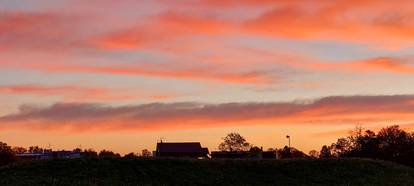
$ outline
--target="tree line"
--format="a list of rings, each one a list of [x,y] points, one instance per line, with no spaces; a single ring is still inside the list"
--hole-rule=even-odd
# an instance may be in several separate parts
[[[6,143],[0,141],[0,166],[16,162],[20,160],[18,154],[28,153],[39,154],[52,153],[52,149],[47,149],[36,146],[32,146],[28,148],[20,147],[14,147],[10,146]],[[120,157],[129,158],[138,158],[136,157],[147,158],[153,155],[148,149],[143,149],[141,153],[135,153],[131,152],[122,156],[118,153],[108,150],[102,150],[98,152],[92,149],[83,149],[77,148],[71,151],[80,154],[82,158],[122,158]]]
[[[391,161],[414,167],[414,132],[409,132],[402,129],[397,125],[393,125],[381,129],[377,133],[371,130],[365,130],[359,126],[348,136],[339,138],[336,142],[329,145],[324,145],[318,154],[312,151],[313,157],[326,158],[345,158],[354,157],[376,159]]]
[[[414,132],[409,132],[402,129],[397,125],[393,125],[381,129],[377,133],[371,130],[365,130],[361,127],[356,127],[348,136],[338,138],[336,142],[329,145],[323,145],[320,151],[313,150],[306,154],[298,149],[286,146],[280,149],[274,148],[269,148],[268,151],[274,151],[277,155],[278,159],[297,158],[318,158],[322,159],[331,158],[367,158],[391,161],[414,167]],[[253,145],[247,141],[244,137],[237,133],[231,133],[224,137],[218,147],[219,151],[236,152],[249,152],[253,154],[263,151],[263,149]],[[37,146],[32,146],[27,149],[22,147],[10,147],[6,143],[0,142],[0,166],[17,161],[16,154],[27,153],[43,153],[51,150],[41,148]],[[103,150],[98,153],[92,149],[75,149],[74,151],[81,153],[83,158],[121,158],[120,154],[107,150]],[[143,157],[149,157],[153,155],[149,150],[145,149],[140,154],[130,153],[122,156],[126,158]]]
[[[329,145],[323,145],[320,151],[313,150],[306,154],[295,148],[286,146],[280,149],[275,149],[271,148],[267,151],[275,151],[277,155],[278,159],[297,158],[318,158],[322,159],[331,158],[363,158],[376,159],[390,161],[414,167],[414,132],[410,132],[400,128],[397,124],[380,129],[377,133],[371,130],[364,130],[362,127],[358,126],[347,136],[338,138],[337,141]],[[217,147],[222,151],[249,151],[253,152],[259,150],[259,148],[248,143],[244,137],[236,133],[230,133],[224,138],[222,143]]]
[[[223,142],[219,144],[218,148],[220,151],[233,152],[247,152],[251,153],[251,156],[254,157],[256,153],[263,151],[263,149],[248,142],[247,141],[244,137],[237,133],[229,133],[226,137],[222,138]],[[308,158],[310,157],[303,152],[293,147],[290,147],[286,146],[280,149],[276,148],[270,148],[266,150],[275,152],[275,154],[277,154],[278,159],[297,158]]]

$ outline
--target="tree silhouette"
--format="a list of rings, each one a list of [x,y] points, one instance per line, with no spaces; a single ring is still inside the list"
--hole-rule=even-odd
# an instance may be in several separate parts
[[[151,157],[152,155],[152,153],[147,149],[143,149],[141,155],[143,157]]]
[[[14,152],[13,154],[12,148],[5,143],[1,142],[0,143],[0,166],[3,165],[5,165],[13,162],[17,160],[16,159]]]
[[[30,146],[28,152],[33,153],[43,153],[43,149],[38,146]]]
[[[334,156],[332,156],[330,147],[329,147],[325,145],[324,145],[321,150],[320,152],[320,156],[318,157],[323,158],[331,158]]]
[[[335,157],[339,157],[340,155],[345,153],[349,151],[351,148],[351,143],[349,139],[350,138],[339,138],[336,143],[333,143],[330,148],[331,155]]]
[[[250,146],[250,145],[246,140],[244,137],[237,133],[228,133],[227,136],[223,138],[223,142],[219,145],[218,149],[222,151],[227,151],[232,152],[236,151],[237,152],[241,151],[245,151],[249,150]]]
[[[309,150],[309,156],[312,158],[318,158],[320,154],[321,153],[315,150],[311,150],[310,152]]]
[[[99,157],[102,158],[117,158],[121,157],[120,154],[116,153],[115,153],[112,151],[107,150],[103,150],[99,152]]]
[[[297,158],[307,158],[310,157],[306,155],[306,154],[299,150],[295,148],[286,146],[282,149],[279,149],[277,152],[280,159]]]
[[[276,152],[277,152],[277,148],[268,148],[267,151]]]
[[[82,156],[85,158],[98,158],[98,154],[95,150],[91,149],[86,149],[82,152]]]
[[[124,154],[124,158],[134,158],[138,157],[135,153],[131,152],[132,153],[129,153],[125,155]]]
[[[358,157],[378,159],[392,161],[411,166],[414,166],[414,133],[409,133],[403,130],[397,125],[382,128],[377,134],[369,129],[363,132],[360,129],[355,131],[349,136],[346,138],[339,138],[338,141],[330,146],[323,146],[321,152],[320,158],[339,157]]]
[[[259,147],[255,146],[252,146],[249,151],[249,156],[255,158],[261,157],[262,155],[263,149]]]
[[[27,152],[27,149],[22,147],[13,147],[12,150],[15,154],[21,154]]]

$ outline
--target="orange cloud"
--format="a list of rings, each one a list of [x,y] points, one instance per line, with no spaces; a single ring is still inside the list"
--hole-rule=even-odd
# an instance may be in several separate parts
[[[236,71],[228,72],[221,69],[217,69],[206,67],[184,67],[178,68],[173,66],[163,65],[144,65],[146,64],[129,66],[98,66],[76,65],[67,65],[63,64],[59,65],[55,64],[33,64],[29,65],[25,65],[23,68],[37,69],[50,72],[63,72],[76,73],[80,72],[91,73],[116,74],[123,75],[134,75],[152,77],[162,77],[180,79],[197,80],[221,82],[241,84],[266,84],[273,80],[267,77],[265,72],[234,72]]]
[[[130,49],[163,50],[161,55],[188,56],[190,63],[184,60],[179,65],[175,60],[170,62],[168,66],[140,65],[123,66],[117,65],[97,66],[92,65],[48,64],[23,64],[27,61],[15,65],[13,59],[9,60],[9,64],[23,68],[31,68],[52,72],[70,72],[97,73],[130,75],[221,82],[241,84],[265,84],[274,82],[278,80],[269,73],[274,66],[279,68],[281,64],[299,69],[312,70],[337,70],[383,72],[410,74],[414,71],[412,66],[407,59],[388,57],[338,63],[325,62],[298,54],[286,55],[281,55],[274,52],[251,52],[237,48],[233,52],[229,52],[219,46],[223,43],[218,42],[213,46],[205,47],[210,43],[196,42],[191,42],[192,38],[201,36],[217,36],[243,37],[247,35],[284,37],[296,39],[328,40],[332,39],[336,40],[358,42],[382,42],[390,46],[412,41],[412,30],[414,23],[406,18],[411,16],[411,11],[410,1],[402,1],[398,4],[391,4],[380,1],[348,1],[324,2],[314,3],[312,7],[305,1],[254,1],[250,0],[238,1],[229,0],[223,1],[184,1],[176,4],[199,3],[201,7],[205,6],[209,7],[214,6],[218,9],[222,7],[232,9],[237,3],[247,9],[251,5],[269,8],[259,16],[244,22],[244,17],[237,19],[225,17],[208,9],[201,13],[189,11],[185,9],[168,10],[141,19],[134,25],[126,25],[124,30],[111,29],[85,36],[77,31],[81,29],[86,31],[89,25],[78,26],[81,24],[70,25],[77,20],[83,20],[76,16],[70,17],[54,13],[25,13],[7,12],[0,15],[0,48],[6,48],[10,47],[21,48],[28,47],[37,49],[42,48],[58,49],[67,47],[71,48],[88,47],[95,49],[105,49],[100,52],[109,52],[106,50]]]
[[[190,38],[196,36],[204,36],[219,35],[223,36],[234,35],[272,36],[282,38],[317,40],[335,40],[347,42],[364,42],[370,44],[378,44],[383,47],[398,48],[410,45],[413,38],[414,22],[410,19],[413,15],[414,5],[412,1],[403,0],[398,3],[391,4],[387,1],[364,0],[360,1],[350,0],[327,1],[321,2],[260,0],[262,1],[246,0],[238,1],[230,0],[182,1],[172,3],[168,1],[159,0],[165,5],[166,10],[150,16],[136,17],[140,21],[135,21],[135,25],[124,25],[125,30],[111,29],[111,21],[106,22],[104,31],[93,34],[84,34],[79,30],[86,30],[97,21],[102,21],[98,15],[88,17],[84,14],[68,16],[64,14],[52,13],[32,13],[4,12],[0,14],[0,31],[2,43],[7,43],[12,46],[38,48],[69,47],[73,48],[82,47],[97,47],[103,49],[135,49],[161,47],[174,41],[181,42],[185,38]],[[237,17],[223,16],[224,12],[237,11],[241,5],[247,14]],[[250,10],[257,12],[257,7],[262,7],[260,16],[250,15]],[[99,2],[99,6],[111,6],[114,2],[103,3]]]
[[[350,130],[334,130],[336,131],[331,131],[325,132],[315,133],[313,136],[317,138],[332,137],[345,136],[350,135],[348,134],[352,131]]]
[[[98,101],[121,100],[125,100],[136,99],[137,96],[115,93],[114,91],[104,88],[96,88],[73,86],[50,86],[28,85],[10,85],[6,86],[0,86],[0,94],[26,95],[30,94],[40,96],[51,96],[62,97],[64,101],[70,101],[68,102],[75,101],[79,102],[88,101]]]
[[[280,0],[182,0],[178,2],[174,2],[167,0],[157,0],[157,1],[162,3],[163,4],[175,7],[175,6],[182,7],[200,7],[205,8],[220,9],[224,8],[245,7],[249,7],[274,6],[280,4],[284,4],[294,2],[297,0],[288,1]]]
[[[116,107],[93,104],[57,104],[43,108],[27,106],[22,106],[19,112],[1,117],[1,128],[5,129],[20,128],[63,129],[74,132],[89,131],[123,130],[127,131],[166,130],[219,127],[250,125],[281,125],[292,124],[321,125],[356,124],[362,122],[371,124],[388,122],[397,123],[411,123],[414,119],[414,108],[411,103],[414,99],[413,95],[397,95],[393,96],[346,96],[328,97],[308,102],[250,103],[235,103],[213,104],[191,103],[171,103],[167,104],[159,103]]]
[[[337,71],[365,72],[366,73],[377,73],[386,72],[400,74],[414,74],[414,60],[410,55],[405,57],[378,57],[361,60],[348,61],[344,62],[318,62],[307,64],[303,66],[306,69],[326,71],[336,70]]]
[[[357,63],[351,64],[356,68],[372,70],[374,69],[391,72],[406,74],[414,74],[414,64],[413,60],[414,60],[412,57],[401,58],[395,57],[378,57],[380,58],[375,58],[364,61]]]
[[[143,22],[128,29],[117,31],[91,39],[91,43],[95,44],[97,47],[107,49],[131,49],[150,48],[158,45],[162,45],[169,42],[173,42],[179,38],[186,37],[193,37],[199,35],[213,35],[226,34],[233,28],[232,23],[209,17],[196,16],[179,12],[174,12],[170,11],[145,19]]]
[[[98,88],[87,88],[71,86],[67,86],[49,87],[45,86],[29,85],[16,85],[6,86],[2,85],[4,86],[0,86],[0,91],[1,93],[22,94],[31,93],[44,95],[49,96],[47,95],[59,94],[69,92],[80,92],[83,94],[98,94],[102,93],[106,91],[106,89]]]
[[[414,4],[412,1],[401,1],[396,4],[391,4],[386,1],[374,1],[370,0],[356,1],[343,1],[327,1],[310,4],[304,1],[292,3],[283,3],[269,11],[264,13],[257,18],[247,21],[244,26],[248,30],[257,34],[263,34],[271,36],[313,40],[335,40],[349,42],[359,42],[371,44],[380,44],[382,47],[393,48],[404,46],[408,46],[413,38],[414,24],[409,18],[413,16]]]
[[[222,28],[230,28],[225,30],[231,33],[241,33],[259,36],[271,36],[283,38],[314,40],[334,40],[344,42],[351,42],[369,44],[374,46],[379,45],[383,47],[392,49],[410,46],[413,38],[412,34],[414,26],[414,22],[409,18],[413,16],[414,5],[413,1],[403,0],[398,3],[391,4],[387,1],[363,0],[342,0],[317,2],[305,1],[261,0],[257,1],[249,0],[236,1],[232,0],[208,0],[204,1],[180,1],[179,3],[173,4],[167,1],[160,1],[170,6],[180,8],[186,7],[187,9],[204,10],[217,9],[223,11],[230,11],[235,10],[239,7],[245,8],[246,12],[245,16],[238,17],[238,21],[230,20],[222,20],[225,24],[221,25]],[[258,7],[265,11],[260,16],[251,18],[248,11],[257,9]],[[197,25],[188,24],[188,29],[193,29],[197,30]],[[208,20],[199,20],[200,23],[208,23]],[[238,23],[246,19],[244,23],[240,24]],[[185,21],[179,20],[185,25]]]

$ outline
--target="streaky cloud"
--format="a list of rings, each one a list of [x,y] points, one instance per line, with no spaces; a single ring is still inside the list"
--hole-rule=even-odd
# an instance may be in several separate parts
[[[227,103],[215,104],[191,102],[163,103],[157,103],[122,106],[112,106],[90,103],[59,103],[45,107],[36,107],[24,104],[18,112],[0,117],[1,129],[32,129],[68,130],[72,132],[93,131],[137,131],[160,130],[173,130],[251,125],[312,125],[316,126],[325,125],[356,124],[360,122],[370,123],[393,122],[401,122],[408,123],[414,121],[414,95],[368,96],[336,96],[304,101],[258,103],[253,102],[241,103]]]

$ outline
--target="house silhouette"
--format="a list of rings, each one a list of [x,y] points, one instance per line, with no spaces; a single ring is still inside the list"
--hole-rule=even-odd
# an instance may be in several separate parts
[[[158,142],[160,143],[157,143],[155,154],[154,152],[155,157],[179,157],[198,158],[208,158],[209,151],[208,148],[203,148],[199,142]]]

